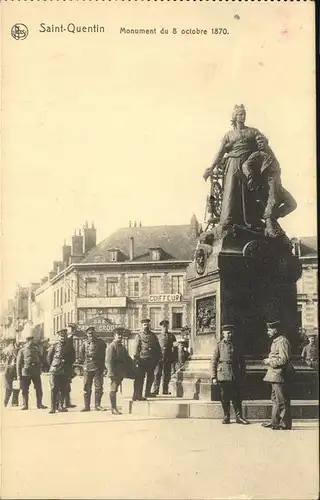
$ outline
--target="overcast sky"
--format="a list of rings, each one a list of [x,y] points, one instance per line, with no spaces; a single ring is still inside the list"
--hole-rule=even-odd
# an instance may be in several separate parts
[[[316,235],[314,16],[312,3],[185,3],[35,3],[7,2],[3,7],[3,90],[2,94],[3,120],[2,164],[3,272],[4,298],[12,295],[16,281],[26,286],[29,281],[37,281],[49,272],[53,261],[61,258],[61,247],[65,237],[69,243],[74,229],[87,221],[94,221],[98,231],[98,242],[130,220],[142,221],[143,225],[188,224],[193,212],[202,220],[208,187],[202,178],[203,171],[209,166],[224,133],[229,129],[233,105],[243,103],[247,106],[247,124],[256,127],[266,134],[281,164],[283,184],[298,200],[298,209],[282,222],[290,237]],[[231,34],[224,36],[131,36],[118,34],[121,26],[129,28],[197,28],[226,27]],[[99,24],[105,26],[105,34],[38,33],[40,22],[53,23]],[[10,28],[18,19],[28,25],[30,33],[25,41],[16,41],[10,35]]]

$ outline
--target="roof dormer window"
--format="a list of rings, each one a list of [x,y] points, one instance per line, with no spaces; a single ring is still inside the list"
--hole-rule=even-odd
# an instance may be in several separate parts
[[[150,249],[150,257],[152,261],[159,261],[161,257],[160,250],[161,249]]]
[[[118,250],[116,249],[110,249],[109,252],[109,260],[112,262],[117,262],[118,260]]]

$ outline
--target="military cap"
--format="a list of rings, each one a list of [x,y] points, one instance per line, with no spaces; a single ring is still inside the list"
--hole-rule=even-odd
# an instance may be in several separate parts
[[[267,327],[272,329],[275,328],[279,328],[281,326],[281,322],[279,320],[275,320],[277,321],[269,322],[267,323]]]
[[[150,319],[146,318],[145,318],[141,320],[141,324],[149,324],[150,323]]]
[[[117,327],[113,330],[113,334],[124,334],[126,330],[125,329],[124,327]]]
[[[159,324],[161,326],[165,325],[169,325],[169,321],[167,319],[163,319]]]
[[[95,328],[91,326],[92,327],[88,327],[86,330],[86,334],[90,333],[94,333],[95,332]]]
[[[314,337],[316,338],[318,336],[317,333],[313,332],[306,332],[306,336],[309,337]]]
[[[67,329],[61,329],[57,331],[57,335],[66,335],[67,333]]]
[[[233,330],[235,329],[235,325],[231,324],[224,324],[226,325],[222,325],[221,330],[222,331],[226,331]]]

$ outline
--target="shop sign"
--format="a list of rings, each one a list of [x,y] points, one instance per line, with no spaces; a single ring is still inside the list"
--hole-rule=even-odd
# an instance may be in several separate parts
[[[127,303],[126,297],[82,297],[77,299],[77,308],[101,308],[112,307],[110,308],[126,307],[126,301]]]
[[[181,301],[181,295],[179,294],[153,294],[149,296],[149,302],[177,302]]]
[[[106,318],[102,316],[96,316],[87,322],[83,323],[78,323],[78,329],[81,331],[86,331],[86,329],[90,327],[94,327],[98,334],[99,333],[109,333],[113,332],[114,329],[120,326],[120,325],[114,323],[109,319]]]

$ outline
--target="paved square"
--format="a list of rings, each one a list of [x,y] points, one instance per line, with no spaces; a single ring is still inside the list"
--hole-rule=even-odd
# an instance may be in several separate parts
[[[108,412],[79,413],[80,407],[63,414],[48,415],[48,410],[36,410],[32,393],[31,401],[33,408],[26,412],[10,408],[2,410],[2,498],[46,499],[51,498],[72,498],[87,499],[91,498],[206,499],[292,499],[301,500],[316,499],[318,495],[318,422],[294,422],[294,431],[276,432],[261,428],[260,423],[253,423],[249,426],[230,425],[225,427],[217,420],[167,419],[128,415],[113,416]],[[73,387],[73,397],[77,404],[81,405],[80,380],[76,380]],[[47,383],[45,379],[45,403],[49,403]]]

